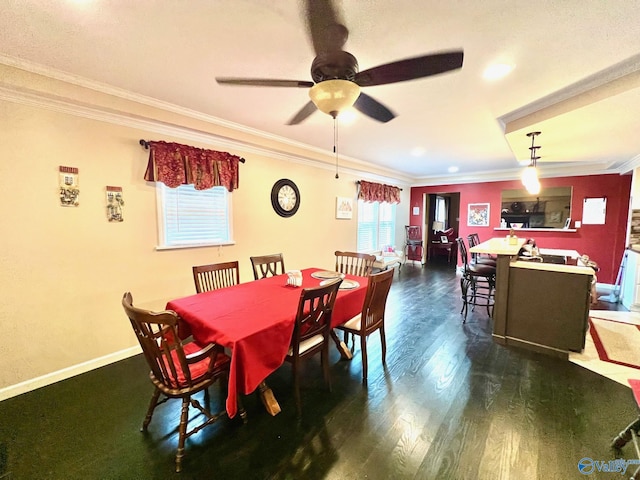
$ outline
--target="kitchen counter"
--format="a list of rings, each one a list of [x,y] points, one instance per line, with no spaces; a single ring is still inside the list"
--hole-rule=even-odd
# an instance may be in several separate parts
[[[567,359],[569,351],[581,351],[584,346],[590,301],[591,283],[595,271],[591,268],[580,265],[580,255],[576,250],[539,248],[539,254],[555,263],[517,260],[518,254],[526,239],[517,237],[514,243],[510,243],[506,237],[496,237],[469,249],[471,253],[497,255],[496,284],[493,317],[493,338],[496,343],[521,347]]]

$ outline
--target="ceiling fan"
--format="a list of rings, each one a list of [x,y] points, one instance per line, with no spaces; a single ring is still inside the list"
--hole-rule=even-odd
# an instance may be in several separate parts
[[[351,54],[343,50],[349,31],[339,19],[331,0],[306,0],[306,12],[307,26],[316,55],[311,66],[312,81],[254,78],[216,77],[218,84],[227,85],[308,88],[311,99],[288,123],[290,125],[299,124],[318,109],[335,118],[339,112],[352,106],[369,117],[385,123],[395,118],[395,114],[385,106],[370,96],[360,91],[360,87],[389,84],[431,76],[461,68],[463,63],[463,50],[457,50],[415,57],[384,64],[360,72],[356,58]]]

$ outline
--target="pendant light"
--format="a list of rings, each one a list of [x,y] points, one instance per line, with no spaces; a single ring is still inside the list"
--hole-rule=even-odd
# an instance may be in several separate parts
[[[530,164],[523,170],[521,178],[523,184],[530,194],[538,194],[541,188],[538,176],[537,165],[537,161],[540,157],[537,154],[537,150],[542,147],[535,145],[535,137],[541,134],[541,132],[537,131],[527,133],[527,136],[531,138],[530,157]]]

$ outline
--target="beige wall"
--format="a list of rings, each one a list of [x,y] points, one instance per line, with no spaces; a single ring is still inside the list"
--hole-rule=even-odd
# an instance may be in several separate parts
[[[170,299],[194,293],[191,265],[239,259],[241,281],[252,280],[249,255],[283,252],[286,268],[332,267],[335,249],[355,249],[357,220],[335,220],[335,196],[356,196],[356,179],[374,180],[384,172],[364,172],[361,165],[346,165],[336,181],[329,153],[324,159],[314,151],[305,156],[285,145],[277,145],[278,154],[270,154],[271,144],[256,153],[256,139],[251,147],[216,145],[216,139],[196,141],[185,137],[207,138],[207,131],[220,133],[215,126],[198,119],[198,129],[188,127],[184,117],[117,98],[115,116],[88,114],[84,109],[88,105],[105,114],[108,96],[93,91],[94,103],[86,103],[92,96],[84,89],[66,84],[55,92],[74,108],[61,107],[36,75],[32,81],[37,102],[22,94],[29,83],[24,72],[12,70],[11,75],[20,77],[20,91],[16,98],[0,94],[0,171],[3,194],[0,245],[0,321],[4,333],[0,349],[0,399],[134,353],[136,342],[119,302],[124,291],[132,291],[136,305],[160,310]],[[143,180],[148,154],[138,143],[139,138],[174,141],[201,147],[229,151],[247,159],[240,167],[240,187],[232,196],[235,245],[158,251],[155,186]],[[270,190],[275,181],[284,177],[294,180],[301,191],[301,207],[295,216],[286,220],[275,214],[270,205]],[[60,207],[57,195],[59,165],[79,167],[80,207],[74,208]],[[123,186],[124,204],[124,223],[109,223],[106,218],[105,186]],[[404,242],[403,226],[408,223],[409,190],[405,185],[398,214],[397,246]],[[185,134],[157,133],[167,126],[182,128]]]

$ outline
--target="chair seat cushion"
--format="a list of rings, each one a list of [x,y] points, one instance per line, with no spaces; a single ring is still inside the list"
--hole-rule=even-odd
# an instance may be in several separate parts
[[[634,397],[639,407],[640,407],[640,380],[636,379],[628,379],[628,382],[632,389]]]
[[[469,265],[469,274],[477,276],[491,276],[496,274],[496,267],[485,265],[471,264],[473,265]]]
[[[340,326],[347,329],[359,331],[361,328],[361,313],[360,313],[346,322]]]
[[[302,354],[314,347],[323,343],[324,339],[323,335],[318,334],[300,342],[299,353]],[[287,353],[287,356],[292,356],[293,352],[292,347],[290,347]]]
[[[485,265],[494,266],[494,268],[497,264],[497,261],[494,259],[486,257],[477,257],[474,263],[477,265]]]
[[[189,369],[192,382],[195,383],[208,372],[210,361],[210,356],[200,361],[189,365]],[[176,366],[177,380],[173,386],[178,388],[188,386],[188,383],[180,365],[176,351],[174,349],[171,354],[175,368]],[[214,371],[222,371],[228,368],[228,364],[230,363],[230,357],[221,352],[215,357]],[[183,349],[186,356],[200,351],[202,347],[194,342],[183,345]]]

